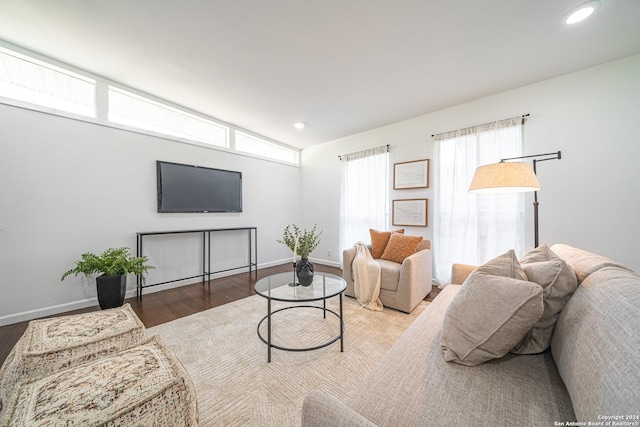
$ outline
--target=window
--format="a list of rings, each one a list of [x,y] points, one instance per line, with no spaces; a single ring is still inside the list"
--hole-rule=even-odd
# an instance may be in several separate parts
[[[0,47],[0,96],[72,113],[95,117],[95,81],[88,78]]]
[[[369,241],[369,229],[386,230],[389,223],[388,195],[389,181],[389,158],[387,145],[342,156],[343,167],[340,214],[340,247],[346,248],[351,246],[358,241]]]
[[[300,150],[251,135],[234,126],[155,98],[123,89],[116,83],[84,71],[73,72],[69,67],[40,56],[22,53],[0,40],[0,103],[6,104],[113,127],[135,128],[140,132],[156,136],[160,134],[183,143],[194,143],[198,145],[257,157],[296,165],[300,165]],[[230,144],[231,129],[235,138],[235,147]]]
[[[109,86],[109,121],[187,139],[206,143],[221,147],[228,147],[228,129],[213,122],[171,107],[117,88]]]
[[[256,155],[267,158],[290,163],[299,163],[299,151],[269,142],[265,140],[255,137],[239,131],[235,131],[235,150]]]
[[[497,255],[510,249],[515,249],[517,253],[522,254],[524,249],[524,199],[522,194],[469,194],[468,188],[476,168],[481,165],[499,162],[501,158],[516,157],[522,154],[522,139],[524,125],[521,117],[515,118],[436,135],[436,176],[435,201],[436,213],[434,221],[434,241],[435,275],[437,280],[442,283],[449,282],[452,263],[480,265]]]

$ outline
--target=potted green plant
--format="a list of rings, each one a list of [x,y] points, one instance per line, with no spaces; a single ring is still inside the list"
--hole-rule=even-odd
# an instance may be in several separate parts
[[[290,224],[284,230],[282,240],[277,241],[283,244],[293,251],[293,260],[296,270],[296,274],[301,285],[308,286],[312,283],[314,270],[313,264],[308,259],[309,256],[321,241],[320,237],[322,233],[317,231],[317,223],[311,230],[301,229],[296,224]],[[301,259],[297,262],[297,255],[300,255]]]
[[[71,274],[77,275],[81,273],[87,276],[94,274],[101,274],[96,279],[97,294],[99,303],[101,309],[113,308],[118,307],[123,305],[126,292],[126,281],[128,273],[133,273],[141,276],[143,281],[145,280],[145,273],[154,266],[147,264],[148,259],[146,256],[140,257],[131,256],[129,248],[124,247],[120,248],[108,248],[99,255],[92,253],[85,253],[81,255],[81,260],[77,261],[75,267],[65,272],[62,276],[61,281]]]

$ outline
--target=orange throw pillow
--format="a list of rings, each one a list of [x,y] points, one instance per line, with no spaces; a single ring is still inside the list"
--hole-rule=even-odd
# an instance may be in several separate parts
[[[392,261],[397,263],[401,263],[409,256],[415,254],[419,243],[423,240],[423,236],[408,236],[403,234],[393,233],[390,237],[389,241],[381,257],[381,259]]]
[[[383,232],[372,229],[370,229],[371,240],[372,246],[371,254],[374,259],[380,259],[386,247],[392,233],[404,233],[404,229],[399,229],[399,230]]]

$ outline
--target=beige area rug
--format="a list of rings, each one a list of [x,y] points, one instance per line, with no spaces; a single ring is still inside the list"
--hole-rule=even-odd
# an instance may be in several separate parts
[[[386,308],[381,312],[373,312],[361,308],[353,298],[343,298],[345,324],[344,341],[344,352],[340,353],[340,341],[324,348],[305,352],[293,352],[273,349],[271,363],[267,363],[267,347],[257,336],[256,326],[266,314],[267,301],[259,295],[250,297],[148,329],[151,334],[158,334],[183,364],[193,380],[197,395],[201,426],[300,426],[301,405],[305,394],[314,389],[324,390],[344,402],[428,303],[423,301],[410,315]],[[338,318],[329,314],[323,319],[322,310],[310,308],[297,308],[281,311],[272,317],[273,342],[286,347],[305,347],[328,341],[339,333]],[[327,306],[338,313],[338,298],[332,298]],[[274,310],[288,305],[274,301]],[[260,328],[266,339],[266,320]]]

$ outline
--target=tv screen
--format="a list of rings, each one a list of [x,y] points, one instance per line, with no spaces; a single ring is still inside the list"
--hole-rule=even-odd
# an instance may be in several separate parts
[[[159,213],[213,212],[242,212],[242,173],[240,172],[167,162],[157,160],[157,204]]]

